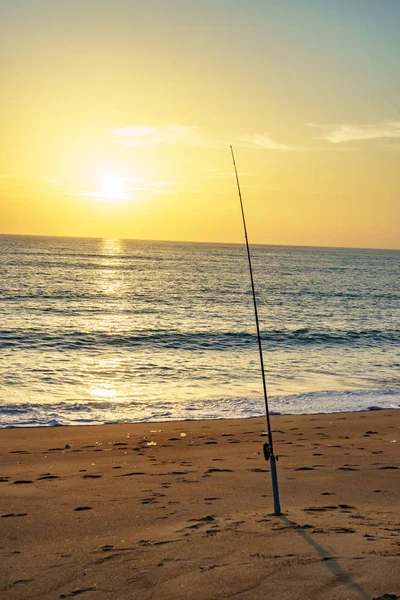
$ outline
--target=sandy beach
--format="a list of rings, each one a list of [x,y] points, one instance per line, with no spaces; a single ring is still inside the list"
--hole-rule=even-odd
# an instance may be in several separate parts
[[[195,421],[1,430],[0,591],[6,600],[73,598],[96,599],[185,600],[233,598],[283,600],[400,598],[399,475],[400,411],[381,411],[303,416],[273,416],[273,421],[283,515],[273,516],[269,469],[260,452],[266,437],[264,419]]]

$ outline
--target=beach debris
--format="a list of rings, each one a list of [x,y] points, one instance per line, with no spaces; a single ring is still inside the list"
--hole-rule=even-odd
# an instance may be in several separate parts
[[[188,435],[184,432],[181,432],[180,435],[182,438],[187,436]]]
[[[72,446],[68,443],[66,444],[65,445],[65,449],[70,449],[71,447]]]
[[[150,441],[145,445],[150,446],[156,446],[157,444],[157,442],[151,441]]]

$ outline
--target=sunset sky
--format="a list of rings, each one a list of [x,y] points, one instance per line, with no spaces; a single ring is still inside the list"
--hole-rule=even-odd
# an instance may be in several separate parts
[[[0,0],[0,49],[3,63],[0,74],[0,233],[236,242],[244,240],[229,146],[234,147],[243,190],[250,240],[255,243],[390,248],[400,248],[400,77],[400,0],[125,0]]]

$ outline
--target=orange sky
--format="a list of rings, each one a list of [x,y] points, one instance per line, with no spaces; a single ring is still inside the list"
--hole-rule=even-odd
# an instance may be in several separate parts
[[[3,61],[0,90],[1,112],[0,233],[236,242],[244,240],[229,146],[234,146],[242,185],[250,238],[253,243],[400,248],[399,186],[400,128],[397,73],[399,4],[390,0],[375,7],[367,4],[361,14],[356,0],[344,4],[322,0],[306,2],[212,1],[196,5],[179,0],[139,2],[116,0],[112,3],[91,0],[51,3],[40,0],[22,0],[1,9],[0,30]]]

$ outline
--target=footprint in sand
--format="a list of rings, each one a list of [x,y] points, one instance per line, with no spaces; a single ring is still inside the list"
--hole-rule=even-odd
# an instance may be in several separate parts
[[[86,474],[81,477],[85,479],[92,478],[101,478],[102,476],[103,475],[93,474]]]
[[[334,527],[329,530],[335,533],[355,533],[355,530],[345,527]]]
[[[317,507],[310,507],[303,509],[306,512],[325,512],[331,510],[337,510],[338,506],[334,505],[327,505],[329,506]]]
[[[314,470],[314,467],[310,466],[305,466],[301,467],[294,469],[296,471],[307,471]]]
[[[27,513],[10,513],[2,515],[2,518],[9,518],[18,517],[27,516]]]
[[[205,533],[206,536],[211,536],[215,535],[221,531],[218,529],[208,529],[210,530],[206,530]]]
[[[269,469],[255,468],[251,468],[253,469],[248,469],[246,470],[250,472],[263,473],[268,473],[269,471]]]
[[[192,525],[187,525],[184,529],[196,530],[201,528],[205,526],[210,523],[211,523],[215,524],[213,530],[207,530],[206,533],[207,535],[207,531],[213,531],[218,532],[219,530],[218,529],[214,529],[216,525],[217,525],[215,516],[211,515],[207,515],[207,516],[201,518],[195,519],[190,519],[188,523],[193,522],[195,523]],[[215,535],[212,532],[211,535]]]
[[[356,471],[360,470],[356,468],[343,466],[343,467],[338,468],[338,470],[345,471]]]
[[[88,511],[93,510],[93,508],[89,506],[81,506],[83,507],[78,507],[73,510],[75,511]]]
[[[211,468],[207,470],[206,473],[223,472],[233,472],[233,470],[229,469],[221,469],[215,468]]]
[[[63,599],[72,598],[79,595],[83,594],[90,591],[96,590],[96,586],[92,586],[92,587],[75,590],[67,594],[61,594],[59,597]]]
[[[17,484],[31,484],[34,482],[30,480],[17,480],[12,483]]]

